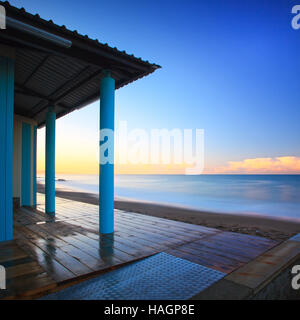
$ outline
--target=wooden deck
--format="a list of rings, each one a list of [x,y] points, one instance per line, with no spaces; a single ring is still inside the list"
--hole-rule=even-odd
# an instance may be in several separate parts
[[[11,298],[28,297],[40,291],[44,293],[61,286],[107,271],[133,261],[161,252],[165,252],[176,256],[226,273],[230,273],[277,244],[277,242],[263,238],[222,231],[215,229],[133,213],[115,210],[115,232],[113,236],[98,236],[98,206],[57,198],[56,203],[57,212],[55,218],[50,217],[44,213],[44,196],[38,193],[38,202],[37,211],[29,208],[19,208],[14,214],[14,241],[2,244],[0,248],[0,263],[7,268],[7,284],[8,290],[0,292],[3,298],[7,297]]]

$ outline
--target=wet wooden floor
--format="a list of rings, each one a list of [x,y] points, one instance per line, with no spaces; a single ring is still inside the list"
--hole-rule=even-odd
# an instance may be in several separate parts
[[[263,238],[222,231],[215,229],[138,214],[115,210],[115,232],[113,236],[100,236],[98,232],[98,206],[68,200],[60,198],[56,198],[56,214],[55,218],[50,217],[44,213],[44,196],[38,193],[38,203],[37,210],[26,208],[19,208],[14,214],[14,241],[2,244],[0,248],[0,263],[8,268],[8,290],[1,292],[2,297],[18,297],[29,296],[31,292],[36,292],[40,283],[40,291],[46,291],[55,287],[112,269],[127,263],[161,252],[165,252],[179,257],[225,273],[230,273],[277,244],[277,242]]]

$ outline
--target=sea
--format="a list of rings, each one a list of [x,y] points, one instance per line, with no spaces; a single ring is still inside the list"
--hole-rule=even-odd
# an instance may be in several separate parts
[[[259,215],[291,219],[300,221],[300,175],[188,175],[115,175],[115,197],[126,200],[126,199],[177,206],[205,211],[236,214]],[[61,174],[56,176],[56,187],[60,189],[92,193],[98,194],[98,175],[75,175]],[[37,178],[42,184],[45,178],[41,176]]]

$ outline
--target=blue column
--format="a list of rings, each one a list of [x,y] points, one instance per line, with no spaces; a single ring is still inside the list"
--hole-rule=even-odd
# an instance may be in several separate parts
[[[31,206],[31,150],[31,125],[27,123],[23,122],[22,125],[22,156],[21,179],[21,205],[24,206]]]
[[[100,231],[101,234],[109,234],[114,232],[114,163],[104,163],[103,159],[100,159],[99,178],[99,199]],[[114,120],[115,80],[111,77],[109,72],[107,72],[101,81],[100,92],[100,130],[107,129],[114,131]],[[109,158],[114,159],[114,142],[112,138],[110,142],[107,152],[111,153],[106,157]],[[100,146],[108,141],[101,141],[100,137]]]
[[[46,211],[47,214],[55,215],[55,127],[56,115],[52,108],[47,112],[46,119],[46,154],[45,177],[45,189]]]
[[[32,177],[33,181],[33,206],[36,207],[37,201],[36,201],[37,183],[37,178],[36,174],[37,170],[37,126],[34,126],[33,137],[33,173]]]
[[[14,106],[14,61],[8,58],[0,57],[0,242],[14,239],[13,238],[13,167],[13,128]]]

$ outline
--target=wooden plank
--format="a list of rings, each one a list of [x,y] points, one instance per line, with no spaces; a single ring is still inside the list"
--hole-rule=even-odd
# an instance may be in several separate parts
[[[33,244],[33,243],[26,241],[19,241],[21,247],[24,248],[37,263],[42,266],[45,271],[57,282],[59,282],[74,278],[76,275],[66,268],[61,264],[54,259],[53,259],[38,247]]]
[[[228,273],[274,245],[276,243],[263,238],[226,232],[201,226],[116,210],[115,215],[115,233],[113,237],[104,237],[99,235],[98,206],[62,199],[57,199],[56,203],[57,213],[54,219],[39,211],[44,209],[44,196],[38,195],[39,210],[18,210],[15,215],[15,234],[18,244],[4,246],[0,253],[0,259],[10,267],[10,277],[13,281],[13,294],[18,294],[21,279],[28,284],[30,278],[37,287],[52,282],[45,277],[45,272],[57,282],[74,281],[79,277],[88,275],[105,270],[109,270],[115,266],[124,264],[158,252],[164,251],[184,259],[224,272]],[[33,292],[27,285],[28,292]]]
[[[6,248],[8,249],[1,248],[0,253],[0,262],[2,265],[6,262],[9,261],[13,261],[19,259],[26,258],[27,256],[27,255],[24,251],[19,249],[20,248],[11,247],[13,248]]]
[[[46,243],[42,244],[41,243],[37,245],[37,246],[46,253],[48,254],[50,259],[54,259],[62,265],[67,269],[78,276],[91,273],[93,270],[88,267],[80,262],[80,261],[74,258],[60,249],[60,248],[50,245]]]
[[[30,274],[38,272],[43,273],[44,271],[39,264],[38,265],[36,261],[31,261],[31,262],[20,264],[6,268],[6,275],[7,279],[14,278],[21,276],[30,275]]]

